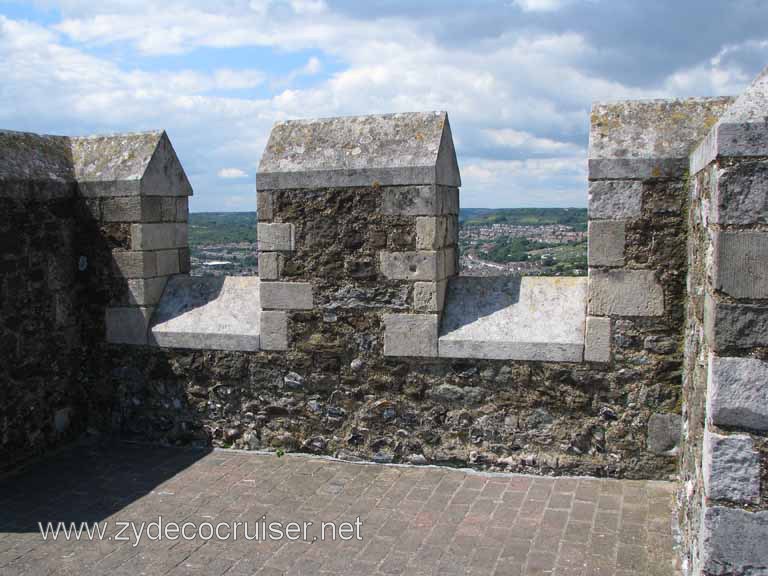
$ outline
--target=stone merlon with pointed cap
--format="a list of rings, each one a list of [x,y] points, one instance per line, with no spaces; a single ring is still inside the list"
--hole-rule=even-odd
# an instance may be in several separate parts
[[[257,189],[264,190],[322,188],[335,187],[422,185],[433,184],[458,187],[461,182],[448,118],[446,112],[422,112],[278,122],[273,128],[264,154],[261,160],[257,177]]]
[[[192,188],[165,131],[81,137],[52,136],[0,130],[0,181],[23,181],[76,182],[79,193],[84,196],[192,196]],[[18,188],[6,186],[0,188],[9,194],[19,192]],[[52,187],[43,190],[50,195]],[[44,189],[36,188],[37,193]]]

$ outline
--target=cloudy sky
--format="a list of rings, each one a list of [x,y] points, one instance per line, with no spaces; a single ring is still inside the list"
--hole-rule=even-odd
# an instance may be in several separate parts
[[[72,135],[166,128],[194,187],[193,211],[255,209],[255,172],[272,123],[280,119],[422,110],[448,110],[463,178],[462,207],[586,206],[585,166],[589,109],[594,100],[738,94],[768,61],[768,0],[216,0],[44,0],[23,2],[0,0],[0,128]]]

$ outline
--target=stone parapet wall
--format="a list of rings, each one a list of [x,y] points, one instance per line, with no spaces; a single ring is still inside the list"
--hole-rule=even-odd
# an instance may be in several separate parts
[[[768,159],[768,132],[763,121],[768,104],[768,78],[765,72],[730,106],[691,155],[691,190],[688,295],[686,344],[684,452],[681,461],[680,511],[686,565],[693,575],[748,574],[768,573],[768,437],[768,388],[765,381],[768,374],[768,331],[765,324],[768,317],[768,203],[768,181],[765,176]]]

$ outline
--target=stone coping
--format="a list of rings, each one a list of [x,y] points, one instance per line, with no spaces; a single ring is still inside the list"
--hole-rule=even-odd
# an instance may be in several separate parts
[[[449,280],[444,313],[438,344],[439,357],[576,362],[583,361],[587,294],[587,277],[457,277]]]
[[[170,278],[152,320],[150,332],[150,343],[159,347],[248,351],[257,351],[260,347],[260,301],[258,277],[203,277],[175,276]]]

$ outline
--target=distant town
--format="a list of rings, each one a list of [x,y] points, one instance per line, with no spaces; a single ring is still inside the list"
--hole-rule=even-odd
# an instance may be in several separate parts
[[[587,273],[587,209],[573,208],[559,208],[541,209],[524,208],[520,209],[462,209],[459,220],[460,274],[474,276],[529,275],[581,276]],[[234,213],[191,213],[189,221],[192,275],[258,275],[258,265],[255,211]]]

